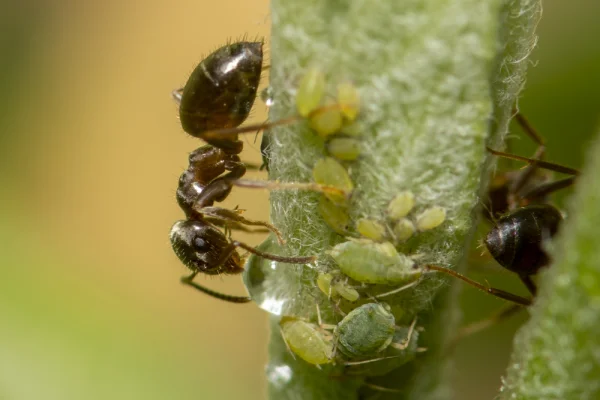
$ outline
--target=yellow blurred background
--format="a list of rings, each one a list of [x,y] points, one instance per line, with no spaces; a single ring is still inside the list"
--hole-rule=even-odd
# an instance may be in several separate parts
[[[238,306],[220,302],[181,286],[178,278],[186,272],[170,248],[168,234],[171,224],[183,216],[173,197],[179,175],[187,165],[187,153],[200,145],[182,132],[169,91],[183,84],[197,62],[228,39],[269,34],[268,0],[145,2],[81,2],[59,1],[5,3],[0,18],[0,177],[0,399],[263,399],[266,395],[264,376],[267,340],[266,315],[254,305]],[[548,1],[539,31],[540,40],[520,106],[548,140],[550,160],[581,167],[582,152],[597,123],[600,99],[600,24],[600,7],[596,0],[579,0],[568,2]],[[521,316],[468,340],[458,347],[456,387],[462,399],[493,398],[508,358],[512,334],[525,317]],[[249,218],[268,220],[268,193],[237,188],[223,206],[247,208]],[[467,289],[464,295],[467,319],[482,317],[502,304]],[[244,294],[240,277],[206,281],[213,289]],[[487,270],[472,273],[499,285],[520,287],[510,275]],[[259,163],[259,145],[249,136],[243,159]],[[526,141],[515,140],[514,150],[528,155],[533,147]],[[258,100],[253,120],[265,118],[265,106]],[[239,235],[250,244],[258,244],[263,237]]]

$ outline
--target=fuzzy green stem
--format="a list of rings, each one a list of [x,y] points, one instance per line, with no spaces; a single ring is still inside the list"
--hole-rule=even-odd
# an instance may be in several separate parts
[[[430,205],[443,206],[448,212],[447,221],[439,228],[420,235],[401,251],[420,254],[422,262],[456,269],[460,267],[475,224],[480,191],[490,173],[486,158],[485,143],[497,148],[506,132],[512,106],[523,84],[527,56],[535,42],[533,34],[540,12],[539,0],[418,0],[402,1],[274,0],[272,5],[271,84],[275,101],[270,117],[274,120],[293,114],[295,87],[310,65],[324,70],[331,87],[349,79],[360,91],[362,109],[357,123],[363,143],[361,159],[347,166],[355,186],[350,208],[351,218],[381,218],[388,202],[400,191],[411,190],[417,197],[417,212]],[[283,313],[306,317],[314,315],[316,298],[326,319],[335,317],[330,305],[314,286],[315,271],[333,268],[324,253],[344,239],[329,229],[317,212],[318,193],[281,191],[271,193],[272,219],[287,240],[286,254],[320,255],[316,268],[298,267],[268,276],[268,292],[275,299],[284,299]],[[410,317],[417,315],[425,330],[421,344],[429,350],[412,363],[389,375],[370,381],[382,387],[402,389],[391,398],[418,399],[447,398],[448,388],[444,375],[446,365],[441,359],[441,348],[456,324],[456,306],[448,286],[448,277],[432,274],[414,289],[385,300]],[[346,378],[332,379],[330,374],[291,357],[280,336],[277,319],[273,317],[268,376],[271,399],[356,399],[360,380]],[[325,142],[301,123],[271,130],[270,179],[310,182],[312,165],[325,154]]]

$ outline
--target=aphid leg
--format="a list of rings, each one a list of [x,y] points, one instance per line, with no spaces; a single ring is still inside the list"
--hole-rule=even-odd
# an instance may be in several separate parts
[[[448,346],[451,350],[460,341],[466,337],[467,337],[482,331],[512,316],[523,308],[515,304],[509,304],[499,310],[489,317],[482,320],[471,323],[459,329],[459,330],[455,337],[453,338]]]
[[[533,300],[499,289],[488,287],[465,276],[453,270],[446,268],[433,265],[427,265],[422,267],[424,272],[432,271],[441,272],[459,279],[476,288],[493,296],[524,306],[530,306]]]
[[[416,326],[417,318],[415,317],[412,322],[410,326],[408,331],[407,336],[402,342],[403,343],[392,343],[389,345],[399,350],[405,350],[409,345]]]
[[[291,349],[286,339],[282,328],[280,326],[280,333],[284,343],[288,351],[291,355],[294,360],[296,360],[296,357],[294,353]]]
[[[218,299],[230,302],[237,303],[246,303],[251,301],[251,298],[246,296],[237,296],[229,295],[217,292],[207,288],[192,281],[199,272],[195,272],[190,275],[182,277],[181,280],[182,283],[192,287],[208,295]]]

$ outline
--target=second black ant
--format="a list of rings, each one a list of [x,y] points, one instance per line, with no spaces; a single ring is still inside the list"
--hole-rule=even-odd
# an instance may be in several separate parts
[[[496,178],[495,183],[490,186],[486,207],[486,214],[495,226],[487,233],[484,242],[487,249],[494,259],[504,268],[517,274],[534,299],[537,293],[537,287],[532,278],[543,268],[548,266],[551,261],[544,244],[556,234],[563,219],[561,212],[548,202],[548,196],[554,192],[572,186],[579,174],[578,170],[542,160],[545,152],[545,142],[522,114],[516,112],[515,119],[528,136],[532,138],[538,145],[533,158],[524,157],[487,148],[491,154],[505,158],[525,162],[529,165],[524,169],[508,172]],[[479,331],[511,315],[521,308],[512,304],[488,319],[465,326],[458,335],[456,340]],[[544,174],[540,173],[540,169],[561,173],[571,176],[558,180],[549,180]]]

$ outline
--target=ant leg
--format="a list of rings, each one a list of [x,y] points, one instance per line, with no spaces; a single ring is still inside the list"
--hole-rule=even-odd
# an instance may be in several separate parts
[[[512,316],[522,309],[519,305],[511,304],[497,311],[492,315],[482,320],[471,323],[463,327],[461,327],[455,337],[453,338],[448,346],[451,350],[459,342],[466,337],[470,336],[486,329]]]
[[[441,272],[459,279],[480,290],[499,298],[512,302],[521,306],[530,306],[533,300],[499,289],[488,287],[465,276],[453,270],[446,268],[433,265],[427,265],[422,268],[424,272],[432,271]]]
[[[257,124],[251,124],[239,127],[218,129],[205,131],[197,136],[201,138],[210,143],[212,143],[209,140],[237,137],[238,134],[251,133],[270,129],[275,127],[287,125],[303,120],[312,118],[326,112],[334,110],[340,110],[348,106],[344,104],[334,104],[332,105],[322,106],[309,113],[308,116],[294,115],[275,121],[267,121]]]
[[[338,196],[349,197],[350,193],[334,186],[324,185],[315,183],[287,182],[283,182],[275,180],[265,181],[242,179],[233,181],[232,184],[239,187],[264,189],[275,190],[305,190],[331,194]]]
[[[570,186],[574,184],[576,177],[580,174],[579,170],[571,168],[558,164],[534,159],[498,151],[488,148],[486,149],[493,154],[502,157],[526,162],[537,167],[572,176],[568,178],[556,181],[541,184],[529,189],[521,194],[521,198],[529,201],[538,199],[559,190]]]
[[[525,275],[521,275],[519,276],[521,280],[530,292],[534,298],[537,294],[537,287],[536,285],[531,278],[531,276]]]
[[[232,183],[236,180],[244,176],[246,172],[246,168],[244,164],[240,162],[231,162],[226,164],[226,169],[230,171],[230,172],[221,177],[215,179],[208,184],[196,198],[193,207],[198,213],[203,208],[210,206],[215,202],[219,202],[224,200],[228,196],[232,189]]]
[[[298,256],[294,257],[282,256],[277,255],[260,251],[251,246],[245,244],[245,243],[237,241],[233,241],[231,244],[235,251],[235,247],[239,247],[245,250],[262,258],[285,263],[294,264],[305,264],[310,263],[316,260],[317,256]]]
[[[256,249],[241,242],[236,241],[232,241],[228,247],[222,253],[215,268],[218,268],[227,262],[236,250],[237,247],[243,248],[247,251],[263,258],[286,263],[299,264],[303,264],[312,262],[317,258],[313,256],[286,257],[263,252]],[[246,296],[233,296],[220,293],[207,288],[192,281],[199,272],[194,272],[189,276],[185,276],[181,278],[181,282],[194,288],[208,295],[221,300],[236,303],[245,303],[251,301],[251,298]]]
[[[196,283],[192,281],[199,272],[194,272],[189,276],[185,276],[181,278],[181,282],[198,290],[208,295],[218,299],[230,302],[237,303],[246,303],[251,301],[251,298],[246,296],[236,296],[224,294],[214,291]]]
[[[537,163],[531,163],[527,168],[520,172],[512,183],[509,188],[509,208],[514,209],[518,204],[518,198],[522,198],[519,193],[531,180],[535,175],[536,171],[539,166]],[[514,110],[516,121],[522,129],[538,146],[532,158],[536,160],[542,159],[545,153],[545,142],[541,135],[536,131],[523,114],[521,114],[515,107]]]
[[[541,158],[545,150],[545,142],[543,138],[537,131],[530,123],[524,115],[515,108],[514,107],[513,111],[515,119],[518,124],[521,128],[538,146],[536,153],[539,156],[533,158]],[[540,148],[544,148],[541,151]]]
[[[509,153],[499,151],[486,147],[486,148],[491,154],[505,158],[521,161],[531,164],[537,164],[537,167],[569,175],[577,176],[581,173],[579,170],[571,168],[558,164],[535,159],[521,156]]]
[[[571,177],[564,179],[555,181],[541,184],[523,193],[522,198],[530,201],[534,201],[538,199],[543,198],[548,195],[556,191],[569,187],[573,185],[577,177]]]
[[[285,240],[283,239],[280,231],[272,225],[263,221],[250,220],[243,217],[240,214],[243,210],[230,210],[217,207],[203,207],[197,211],[207,218],[206,219],[213,223],[218,221],[218,225],[222,226],[224,225],[228,226],[228,223],[238,224],[242,224],[252,226],[263,226],[276,235],[280,244],[285,244]]]

